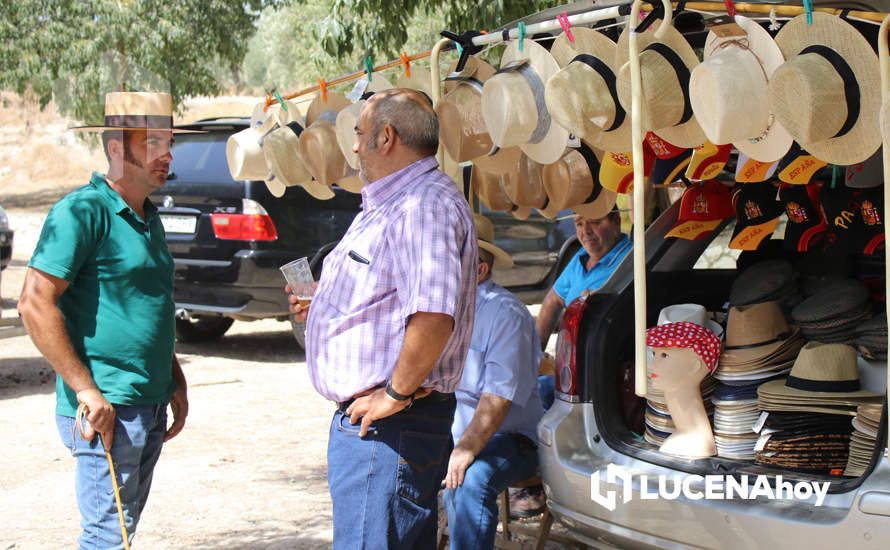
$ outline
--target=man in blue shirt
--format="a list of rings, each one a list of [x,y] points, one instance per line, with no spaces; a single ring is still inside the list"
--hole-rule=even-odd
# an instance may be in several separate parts
[[[586,218],[579,215],[575,217],[575,227],[578,240],[582,247],[571,259],[546,296],[541,306],[536,325],[540,340],[541,350],[545,349],[548,341],[563,308],[579,297],[597,290],[608,281],[611,275],[631,249],[631,240],[621,232],[619,211],[614,210],[601,219]]]
[[[456,395],[457,403],[452,431],[455,446],[449,458],[443,498],[447,514],[452,549],[477,548],[493,548],[497,522],[497,495],[511,484],[535,475],[538,465],[536,449],[536,427],[544,412],[536,383],[541,355],[533,319],[524,304],[513,295],[490,280],[492,267],[510,267],[513,261],[508,254],[493,244],[493,225],[485,217],[474,215],[479,247],[475,320],[470,347]]]

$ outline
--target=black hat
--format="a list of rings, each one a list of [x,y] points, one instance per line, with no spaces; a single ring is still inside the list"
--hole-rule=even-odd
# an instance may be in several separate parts
[[[782,188],[781,195],[787,217],[784,240],[786,248],[800,252],[805,252],[822,244],[823,239],[827,226],[821,209],[819,205],[820,184],[815,183],[807,185],[786,186]]]
[[[777,186],[769,182],[744,184],[738,186],[733,193],[733,204],[736,211],[736,224],[729,246],[734,249],[749,250],[757,249],[763,240],[770,237],[778,224],[778,218],[783,210],[783,206],[777,195]]]

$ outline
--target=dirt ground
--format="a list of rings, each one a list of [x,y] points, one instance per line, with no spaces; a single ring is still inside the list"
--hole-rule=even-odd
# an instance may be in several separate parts
[[[294,343],[288,323],[265,321],[253,323],[237,322],[221,341],[209,344],[177,344],[177,353],[189,382],[190,412],[185,430],[165,446],[133,547],[156,549],[303,549],[330,548],[332,538],[331,507],[326,478],[326,442],[333,405],[318,395],[310,385],[302,350]],[[0,550],[72,548],[79,531],[73,479],[74,460],[61,441],[54,422],[54,373],[27,336],[0,340],[0,432],[7,440],[7,451],[0,454],[0,514],[6,527],[0,530]],[[5,92],[0,100],[0,203],[7,211],[15,233],[13,261],[0,280],[3,318],[16,316],[15,306],[27,265],[48,208],[66,192],[86,182],[91,169],[104,169],[104,157],[64,131],[72,123],[23,103]]]

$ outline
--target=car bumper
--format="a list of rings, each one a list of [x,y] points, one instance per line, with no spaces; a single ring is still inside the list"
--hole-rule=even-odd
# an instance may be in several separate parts
[[[285,282],[278,268],[292,259],[292,255],[274,251],[243,250],[236,253],[232,260],[200,260],[174,257],[176,272],[174,283],[174,298],[177,308],[198,314],[219,314],[236,317],[264,318],[288,315],[288,303],[284,288]]]
[[[539,424],[539,452],[543,481],[552,513],[580,540],[592,546],[628,548],[751,548],[770,547],[781,541],[783,548],[813,548],[816,540],[821,548],[877,548],[884,546],[890,537],[890,465],[886,456],[857,489],[845,493],[829,494],[819,508],[810,501],[770,500],[761,497],[756,500],[691,500],[680,496],[677,500],[641,499],[639,476],[645,473],[651,481],[661,474],[673,477],[684,473],[649,463],[615,451],[598,435],[592,405],[588,403],[573,404],[557,400]],[[601,495],[613,489],[618,499],[613,511],[592,500],[591,475],[598,475]],[[611,483],[606,473],[610,464],[634,473],[628,492],[621,480]],[[884,503],[886,509],[874,505],[875,501]]]

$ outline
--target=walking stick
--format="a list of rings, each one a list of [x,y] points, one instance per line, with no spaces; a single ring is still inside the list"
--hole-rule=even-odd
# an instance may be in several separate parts
[[[99,439],[99,443],[103,446],[108,464],[112,483],[120,526],[124,549],[130,550],[124,516],[113,461],[109,449],[105,448],[101,435],[97,433]],[[86,440],[83,429],[82,419],[87,410],[86,404],[79,404],[76,414],[76,424],[82,439]]]

